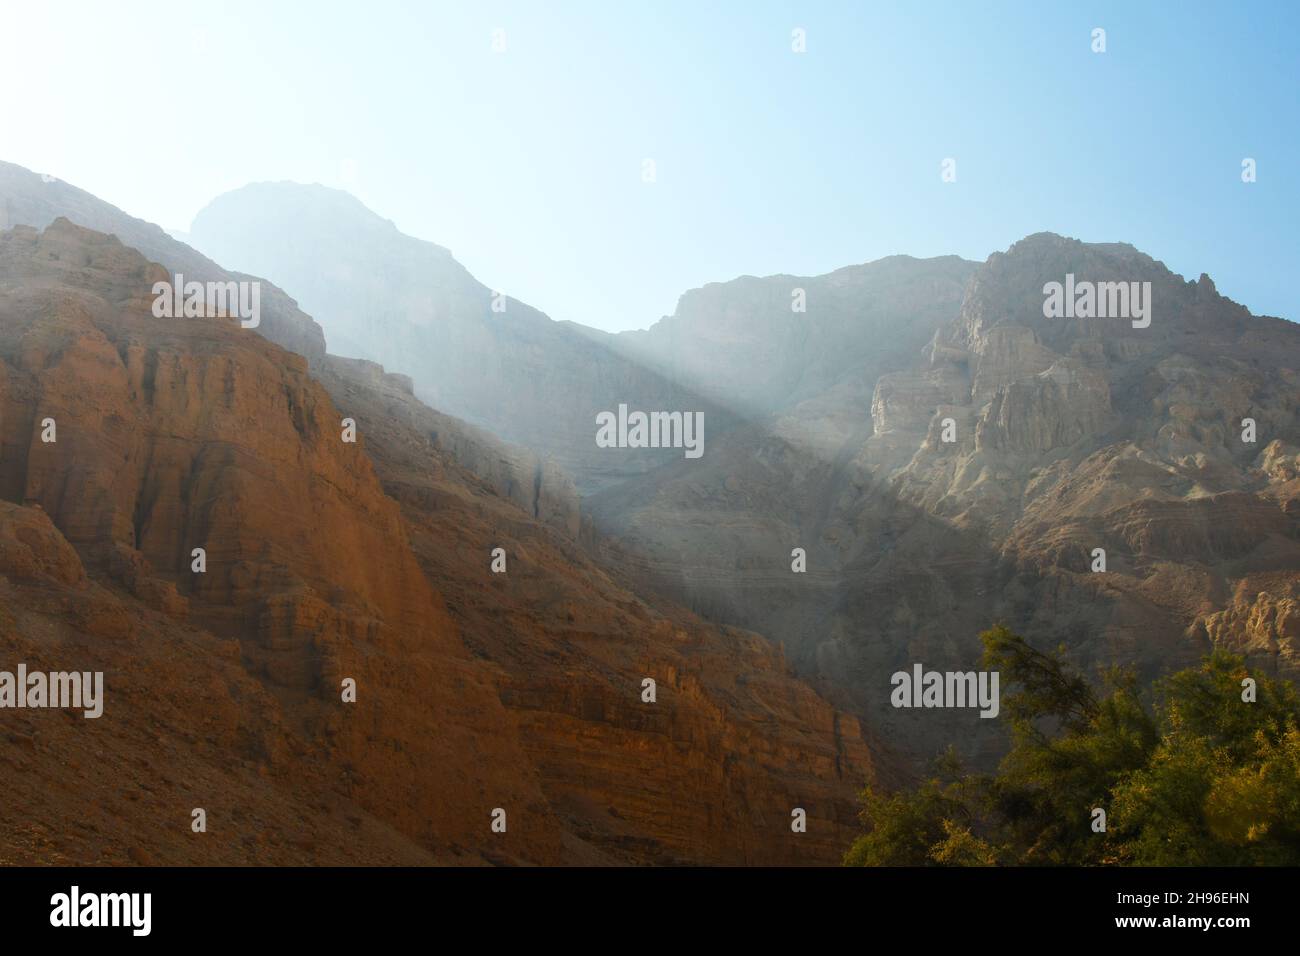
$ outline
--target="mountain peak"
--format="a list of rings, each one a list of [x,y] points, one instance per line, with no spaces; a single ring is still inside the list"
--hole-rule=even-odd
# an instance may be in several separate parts
[[[230,219],[271,221],[294,220],[311,228],[336,232],[346,229],[375,241],[379,235],[391,240],[398,237],[422,244],[448,260],[452,252],[438,244],[402,235],[393,221],[380,216],[350,192],[318,183],[307,184],[287,180],[254,182],[217,196],[197,214],[191,229],[191,235],[211,240]]]

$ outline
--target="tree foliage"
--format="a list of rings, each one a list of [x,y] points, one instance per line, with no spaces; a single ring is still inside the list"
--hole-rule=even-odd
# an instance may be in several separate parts
[[[1113,670],[1098,690],[1064,664],[1061,654],[1044,654],[1001,625],[982,634],[985,668],[1001,673],[1002,713],[1010,729],[1010,749],[995,774],[968,773],[950,750],[914,788],[887,793],[870,786],[862,795],[864,831],[844,857],[847,865],[1294,865],[1300,862],[1300,704],[1293,684],[1249,673],[1240,658],[1218,649],[1196,666],[1170,675],[1142,693],[1132,674]],[[1254,701],[1243,700],[1243,681],[1250,676],[1256,683]],[[1097,809],[1105,811],[1106,830],[1094,829]]]

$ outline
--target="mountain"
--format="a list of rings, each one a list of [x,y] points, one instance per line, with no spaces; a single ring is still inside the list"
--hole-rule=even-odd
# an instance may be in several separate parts
[[[824,417],[834,419],[856,411],[864,389],[868,397],[879,375],[906,365],[940,325],[955,318],[965,285],[977,264],[952,256],[919,261],[909,256],[894,256],[865,264],[849,266],[821,276],[748,276],[691,290],[681,296],[675,312],[645,330],[620,333],[607,339],[613,348],[661,370],[720,403],[743,410],[749,420],[758,420],[805,402],[815,403]]]
[[[218,199],[195,221],[194,240],[244,258],[238,266],[274,275],[319,310],[327,333],[355,343],[359,357],[325,356],[311,371],[362,424],[386,495],[398,502],[425,575],[451,574],[435,541],[460,541],[458,526],[439,523],[446,490],[430,456],[455,465],[459,480],[546,529],[559,566],[602,577],[660,615],[681,614],[727,636],[733,627],[774,640],[780,659],[845,718],[860,718],[873,773],[883,780],[919,767],[950,743],[978,765],[990,766],[1006,747],[1000,725],[969,710],[904,710],[891,705],[892,675],[919,664],[932,670],[978,670],[978,633],[1000,619],[1094,675],[1120,664],[1148,679],[1186,664],[1220,644],[1275,673],[1294,676],[1300,627],[1299,425],[1296,412],[1300,343],[1294,323],[1254,315],[1219,294],[1207,275],[1189,283],[1131,246],[1034,234],[980,265],[954,257],[921,260],[898,255],[819,276],[742,277],[684,293],[675,312],[644,331],[613,335],[554,321],[514,300],[493,313],[490,293],[441,248],[406,237],[344,193],[269,182]],[[623,402],[639,408],[707,408],[705,453],[698,459],[597,446],[593,415]],[[1129,291],[1150,310],[1142,316],[1048,317],[1044,302],[1051,284]],[[472,586],[447,605],[465,633],[490,633],[495,605]],[[539,662],[499,640],[466,639],[518,683],[534,679]],[[587,599],[556,603],[537,591],[535,629],[580,623]],[[437,393],[449,404],[436,412],[419,400]],[[556,781],[585,773],[569,764]]]
[[[0,809],[0,858],[8,862],[139,863],[835,863],[854,828],[854,792],[877,772],[871,742],[858,723],[792,675],[778,651],[755,633],[707,623],[670,602],[645,599],[618,570],[598,567],[575,541],[563,482],[549,473],[521,488],[512,451],[416,401],[409,380],[362,361],[321,355],[314,364],[228,319],[155,319],[150,289],[168,270],[108,235],[57,219],[42,231],[20,225],[0,235],[0,667],[104,672],[104,715],[35,709],[5,711],[10,792]],[[192,809],[206,809],[207,833],[190,830]],[[494,547],[506,549],[506,573],[489,570]],[[790,829],[795,807],[808,812],[807,833]],[[497,807],[507,812],[506,833],[490,828]],[[359,440],[345,443],[341,425],[354,418]],[[643,679],[656,680],[657,700],[643,701]],[[355,702],[343,700],[344,679],[355,680]]]
[[[1300,344],[1292,323],[1258,316],[1219,295],[1207,275],[1189,283],[1130,246],[1035,234],[979,265],[953,257],[921,260],[899,255],[820,276],[742,277],[684,293],[675,312],[644,331],[611,335],[521,311],[513,324],[483,319],[486,291],[439,248],[408,239],[345,196],[278,183],[229,194],[211,204],[195,227],[197,243],[224,241],[231,254],[265,236],[294,236],[294,243],[262,243],[254,266],[327,300],[344,296],[349,275],[374,277],[344,315],[321,313],[326,329],[374,316],[365,347],[377,358],[436,342],[437,366],[407,360],[417,395],[471,368],[491,392],[517,396],[514,378],[546,377],[517,358],[532,347],[543,368],[564,367],[563,387],[537,388],[477,420],[491,430],[509,433],[516,413],[573,425],[574,436],[530,427],[529,447],[574,473],[589,552],[711,620],[756,631],[780,643],[798,671],[920,763],[950,743],[987,766],[1005,746],[998,723],[963,712],[898,710],[889,704],[890,675],[913,666],[967,670],[978,666],[977,633],[1000,619],[1047,647],[1062,645],[1075,663],[1094,675],[1114,663],[1134,667],[1144,679],[1189,663],[1214,644],[1229,646],[1278,673],[1294,673],[1300,625],[1296,604],[1300,570],[1294,502],[1298,436],[1294,401]],[[574,406],[569,394],[589,395],[607,384],[610,355],[735,415],[725,428],[710,429],[702,458],[662,457],[643,469],[609,465],[620,452],[594,457],[571,453],[573,439],[591,444],[590,405]],[[1046,285],[1130,282],[1136,298],[1150,282],[1151,319],[1046,317]],[[385,272],[374,249],[424,249],[420,267]],[[430,275],[467,293],[441,296],[435,309],[413,304]],[[604,359],[584,366],[564,357],[574,334],[598,347]],[[494,329],[472,345],[435,327]],[[806,553],[807,572],[792,571],[795,548]],[[1244,418],[1255,421],[1255,441],[1242,441]],[[1093,572],[1098,547],[1105,552],[1106,571]]]
[[[187,245],[176,240],[158,226],[133,217],[85,191],[56,178],[39,175],[19,166],[0,161],[0,231],[22,224],[42,231],[59,216],[94,230],[117,236],[122,242],[162,265],[173,275],[180,272],[188,281],[217,282],[249,280],[261,282],[259,333],[287,349],[306,357],[310,365],[319,362],[325,354],[325,340],[320,326],[300,310],[291,298],[271,283],[243,273],[230,272]]]
[[[875,729],[919,761],[952,742],[976,760],[992,761],[1000,751],[1000,731],[968,714],[898,710],[889,705],[889,675],[919,662],[939,670],[976,668],[979,630],[1000,619],[1045,647],[1064,646],[1074,662],[1095,674],[1113,664],[1134,667],[1144,679],[1189,663],[1215,645],[1230,647],[1270,672],[1295,676],[1298,644],[1300,422],[1297,418],[1300,326],[1258,316],[1219,295],[1207,275],[1189,283],[1129,245],[1093,244],[1040,233],[994,255],[969,278],[957,317],[937,329],[909,367],[879,376],[871,395],[869,428],[826,435],[826,417],[812,400],[781,410],[762,427],[736,431],[713,446],[699,467],[670,466],[646,482],[614,488],[583,503],[595,522],[644,562],[664,590],[716,620],[753,627],[782,642],[801,672],[836,686]],[[1076,282],[1150,282],[1151,324],[1138,329],[1131,318],[1046,318],[1044,286],[1069,276]],[[734,305],[720,289],[713,322],[724,325]],[[807,549],[808,573],[791,574],[790,550]],[[1097,547],[1105,551],[1105,572],[1095,571]]]
[[[587,492],[646,472],[682,453],[673,449],[624,449],[617,455],[595,445],[596,416],[625,404],[633,410],[703,412],[710,436],[735,424],[736,414],[615,350],[572,324],[555,322],[527,304],[499,294],[477,280],[442,247],[404,235],[347,193],[320,186],[282,182],[253,184],[218,197],[195,217],[190,241],[217,259],[275,276],[298,294],[305,308],[327,327],[332,349],[339,355],[366,359],[412,378],[416,395],[428,404],[550,458]]]

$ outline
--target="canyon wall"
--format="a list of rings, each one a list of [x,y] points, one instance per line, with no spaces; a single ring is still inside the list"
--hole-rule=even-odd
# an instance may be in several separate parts
[[[854,794],[874,773],[870,744],[860,725],[793,676],[778,652],[755,634],[709,624],[668,602],[649,604],[589,560],[577,542],[573,487],[532,459],[416,403],[406,381],[364,362],[327,358],[316,367],[229,319],[154,319],[149,290],[167,272],[116,239],[58,219],[42,232],[21,227],[0,235],[0,584],[6,599],[0,631],[12,662],[105,672],[105,714],[95,721],[53,710],[18,713],[4,754],[23,779],[6,805],[8,841],[0,853],[13,862],[232,862],[835,863],[854,829]],[[208,833],[190,832],[191,808],[207,808]],[[504,547],[509,570],[491,573],[492,548]],[[807,833],[791,831],[793,809],[807,811]],[[494,809],[507,811],[507,832],[490,830]],[[356,703],[341,700],[344,679],[355,680]],[[642,700],[644,679],[657,681],[656,702]],[[343,441],[345,417],[355,421],[357,442]]]

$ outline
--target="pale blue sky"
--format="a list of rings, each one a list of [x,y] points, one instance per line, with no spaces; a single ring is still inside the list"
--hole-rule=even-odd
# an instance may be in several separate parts
[[[608,329],[644,327],[669,311],[685,289],[743,274],[813,274],[895,253],[983,258],[1031,232],[1050,230],[1092,241],[1129,241],[1190,278],[1209,271],[1222,291],[1258,312],[1300,318],[1297,272],[1300,156],[1300,3],[1083,3],[546,3],[37,3],[0,0],[0,158],[61,177],[143,218],[181,230],[213,196],[251,181],[286,179],[345,187],[404,231],[446,246],[481,280],[553,315]],[[1258,160],[1258,183],[1240,182],[1242,157]],[[1107,53],[1091,52],[1092,28],[1107,29]],[[791,53],[791,30],[807,30],[807,53]],[[941,182],[940,162],[956,158],[957,182]],[[658,182],[641,182],[645,158],[656,161]],[[495,28],[505,30],[506,52],[490,48]]]

